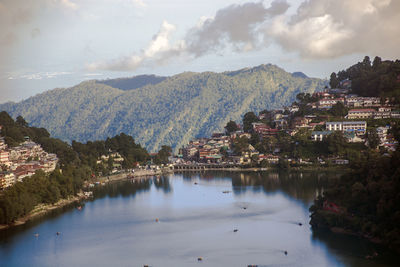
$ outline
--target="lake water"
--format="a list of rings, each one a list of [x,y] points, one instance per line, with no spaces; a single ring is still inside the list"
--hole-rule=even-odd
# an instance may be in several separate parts
[[[96,188],[94,201],[87,202],[81,211],[71,207],[22,226],[4,231],[0,231],[0,266],[197,266],[247,266],[251,264],[262,266],[378,266],[395,265],[389,256],[383,256],[377,261],[366,260],[365,256],[377,251],[380,255],[385,254],[382,249],[357,238],[330,234],[318,235],[313,234],[309,225],[309,208],[314,198],[329,186],[329,181],[333,174],[319,173],[300,173],[282,174],[265,172],[256,173],[205,172],[176,174],[137,181],[123,181]]]

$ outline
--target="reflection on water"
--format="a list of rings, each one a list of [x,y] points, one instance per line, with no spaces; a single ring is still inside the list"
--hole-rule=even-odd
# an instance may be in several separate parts
[[[378,266],[382,263],[388,264],[395,261],[383,253],[382,249],[353,237],[324,234],[313,234],[308,226],[309,216],[308,209],[315,197],[320,194],[338,174],[326,173],[276,173],[270,172],[250,173],[205,172],[201,173],[185,173],[139,180],[128,180],[96,187],[94,191],[94,201],[86,203],[83,209],[79,210],[72,206],[41,219],[20,227],[0,232],[0,266],[142,266],[146,264],[154,266],[246,266],[250,264],[261,266]],[[377,261],[366,260],[365,256],[377,251],[382,257]],[[198,262],[198,257],[203,257],[202,261]],[[41,235],[35,237],[35,232]]]

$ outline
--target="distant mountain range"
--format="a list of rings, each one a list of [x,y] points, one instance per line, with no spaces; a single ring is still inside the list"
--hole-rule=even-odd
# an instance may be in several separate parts
[[[127,78],[85,81],[71,88],[55,89],[37,95],[18,103],[6,103],[0,105],[0,110],[4,110],[14,117],[21,115],[33,126],[44,127],[55,137],[68,141],[74,140],[84,142],[90,140],[104,139],[123,132],[132,136],[150,151],[156,151],[163,144],[176,148],[185,144],[194,137],[207,136],[214,132],[221,131],[230,119],[239,121],[246,112],[277,108],[291,104],[299,92],[311,92],[326,87],[327,81],[308,77],[300,72],[291,74],[274,65],[269,64],[235,71],[219,73],[207,72],[199,73],[187,72],[169,77],[160,77],[152,75],[144,75]]]

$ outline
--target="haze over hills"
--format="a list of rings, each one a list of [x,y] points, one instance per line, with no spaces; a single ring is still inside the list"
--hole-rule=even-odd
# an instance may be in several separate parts
[[[277,108],[291,104],[299,92],[313,92],[324,87],[327,81],[289,73],[274,65],[269,64],[235,71],[219,73],[208,72],[198,73],[187,72],[169,77],[159,77],[152,75],[145,75],[119,79],[100,81],[86,81],[70,88],[51,90],[17,103],[7,103],[0,105],[0,109],[8,112],[14,117],[21,115],[33,126],[44,127],[55,137],[68,141],[74,140],[81,141],[104,139],[123,132],[132,136],[150,151],[156,151],[162,145],[170,145],[175,148],[182,146],[194,137],[207,136],[214,132],[221,131],[230,119],[239,121],[246,112]]]

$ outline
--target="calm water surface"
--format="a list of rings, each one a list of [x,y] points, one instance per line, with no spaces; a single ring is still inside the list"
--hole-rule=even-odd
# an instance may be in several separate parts
[[[378,261],[365,260],[365,256],[377,251],[381,254],[379,248],[353,237],[330,235],[316,236],[309,227],[309,208],[314,198],[328,186],[331,174],[317,173],[296,173],[292,174],[207,172],[178,174],[139,181],[124,181],[96,188],[94,201],[86,203],[81,212],[73,207],[20,227],[0,232],[0,266],[142,266],[146,264],[150,266],[247,266],[252,263],[261,266],[385,266],[393,263],[385,255]],[[198,257],[202,257],[202,262],[197,261]]]

